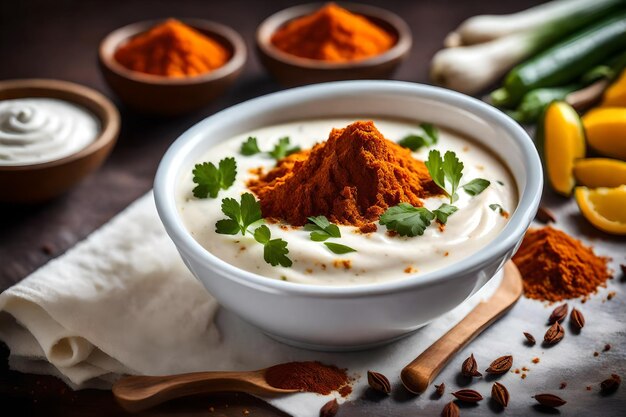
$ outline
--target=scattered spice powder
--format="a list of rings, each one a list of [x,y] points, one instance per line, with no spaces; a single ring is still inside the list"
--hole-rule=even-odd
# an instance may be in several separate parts
[[[334,223],[357,226],[363,231],[370,231],[373,224],[387,208],[405,202],[415,206],[423,206],[421,199],[442,194],[442,190],[433,182],[423,161],[415,160],[409,150],[385,138],[377,129],[372,121],[358,121],[342,129],[333,129],[327,141],[316,145],[311,149],[292,154],[278,162],[277,166],[265,175],[250,181],[248,186],[259,198],[263,216],[283,220],[292,225],[305,225],[309,216],[325,215]]]
[[[607,266],[608,258],[596,256],[591,248],[583,245],[580,241],[559,230],[549,227],[528,230],[521,246],[513,260],[518,267],[523,277],[524,292],[527,297],[544,301],[559,301],[565,299],[580,297],[586,297],[595,292],[599,286],[605,286],[605,281],[611,277]]]
[[[333,3],[329,3],[314,13],[291,21],[274,33],[271,39],[272,44],[282,51],[292,55],[304,58],[334,62],[342,62],[358,60],[378,55],[393,47],[397,40],[395,36],[389,33],[363,16],[355,14]]]
[[[536,364],[540,362],[540,358],[538,357],[536,357],[532,359],[532,361],[535,365]]]
[[[599,352],[595,351],[594,350],[593,356],[595,357],[599,356]]]
[[[230,58],[230,52],[217,41],[208,37],[196,30],[175,19],[170,19],[146,32],[134,37],[117,49],[114,55],[115,60],[125,67],[131,70],[149,74],[171,77],[181,77],[198,75],[210,72],[224,65]]]
[[[334,391],[339,391],[341,395],[347,396],[352,390],[340,390],[349,384],[350,380],[345,369],[340,369],[335,366],[325,365],[319,362],[314,362],[292,362],[276,365],[269,368],[265,371],[265,377],[268,384],[276,388],[285,389],[293,389],[327,395]]]

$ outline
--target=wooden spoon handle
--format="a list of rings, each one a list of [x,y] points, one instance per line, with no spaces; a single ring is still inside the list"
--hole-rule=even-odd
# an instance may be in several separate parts
[[[462,320],[403,369],[401,373],[401,378],[404,385],[409,391],[418,394],[424,392],[431,382],[454,355],[513,306],[521,294],[521,278],[516,267],[509,261],[504,268],[504,276],[500,287],[490,299],[480,303]]]
[[[235,391],[255,393],[261,390],[253,384],[246,381],[250,373],[238,372],[198,372],[186,374],[167,376],[131,376],[123,378],[116,382],[112,389],[114,395],[119,404],[128,411],[134,412],[155,406],[172,399],[197,394],[226,391]]]

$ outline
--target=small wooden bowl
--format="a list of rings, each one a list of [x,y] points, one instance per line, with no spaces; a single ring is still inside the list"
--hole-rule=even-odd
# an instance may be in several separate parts
[[[100,121],[101,130],[97,138],[86,147],[68,156],[52,161],[34,164],[15,166],[0,166],[0,202],[19,203],[35,203],[50,199],[61,194],[73,186],[86,176],[100,167],[111,151],[116,142],[120,127],[120,115],[110,100],[95,90],[76,84],[64,81],[41,79],[16,80],[0,81],[0,100],[41,97],[60,99],[80,105],[93,113]]]
[[[125,26],[112,32],[102,40],[99,49],[99,62],[102,73],[109,86],[127,106],[142,113],[169,116],[181,114],[202,108],[225,91],[235,80],[241,72],[247,56],[245,44],[240,35],[229,27],[202,19],[182,19],[184,23],[218,41],[231,52],[231,58],[224,66],[205,74],[194,76],[174,78],[143,73],[131,70],[123,66],[114,59],[114,54],[118,47],[130,38],[146,31],[163,22],[163,20],[143,21]]]
[[[396,44],[388,51],[370,58],[354,61],[336,63],[298,57],[287,53],[275,47],[270,40],[273,34],[291,20],[313,13],[325,5],[322,3],[313,3],[287,8],[272,15],[262,22],[256,33],[257,50],[262,62],[271,74],[282,84],[286,86],[292,86],[331,81],[357,79],[385,79],[390,77],[396,68],[410,52],[412,41],[412,34],[407,24],[398,16],[386,10],[371,6],[362,4],[340,3],[341,6],[352,12],[363,16],[396,37]]]

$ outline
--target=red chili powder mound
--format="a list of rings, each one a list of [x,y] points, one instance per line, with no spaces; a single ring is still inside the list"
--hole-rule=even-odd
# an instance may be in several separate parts
[[[324,215],[335,223],[357,226],[364,232],[376,231],[374,223],[387,208],[405,202],[418,206],[424,205],[420,199],[442,194],[442,190],[433,182],[423,161],[414,159],[410,151],[387,139],[379,132],[372,121],[357,121],[342,129],[333,129],[327,141],[316,145],[311,149],[292,154],[278,162],[277,167],[247,184],[259,199],[264,217],[279,219],[296,226],[305,225],[309,216]]]
[[[339,391],[342,396],[347,396],[352,390],[346,388],[350,382],[345,369],[340,369],[335,366],[329,365],[325,365],[319,362],[308,361],[310,362],[292,362],[276,365],[269,368],[265,371],[265,378],[268,384],[276,388],[285,389],[293,389],[327,395],[334,391]]]
[[[606,286],[605,281],[612,277],[607,267],[608,258],[595,255],[593,249],[584,245],[578,240],[561,231],[548,226],[543,228],[531,229],[527,232],[521,245],[513,260],[522,274],[525,297],[546,301],[558,301],[571,298],[586,297],[595,292],[599,286]]]

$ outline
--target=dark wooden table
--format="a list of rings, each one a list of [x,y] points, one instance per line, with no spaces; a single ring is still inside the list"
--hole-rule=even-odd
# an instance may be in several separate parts
[[[49,203],[30,207],[0,206],[0,291],[9,287],[52,258],[61,254],[151,188],[154,174],[161,156],[174,139],[194,123],[220,110],[253,97],[281,89],[265,72],[253,51],[254,31],[263,18],[295,2],[283,0],[235,0],[221,1],[199,0],[110,0],[106,1],[84,0],[29,1],[1,0],[0,5],[0,79],[29,78],[53,78],[67,80],[93,87],[112,98],[122,113],[122,129],[117,146],[104,166],[67,194]],[[132,22],[169,16],[206,18],[231,26],[242,34],[251,52],[243,74],[234,87],[225,95],[202,111],[172,119],[145,117],[128,111],[109,91],[97,69],[96,54],[99,41],[113,29]],[[537,4],[537,0],[502,0],[495,2],[475,0],[387,0],[365,2],[380,5],[397,13],[408,21],[413,32],[414,42],[410,57],[399,69],[395,79],[428,83],[428,65],[431,57],[440,47],[444,36],[465,18],[475,14],[512,12]],[[8,409],[20,410],[10,415],[83,416],[123,415],[107,391],[88,390],[73,392],[56,378],[22,374],[8,370],[5,359],[0,366],[0,415]],[[224,394],[178,401],[156,409],[144,415],[165,416],[215,415],[242,416],[247,409],[254,416],[282,415],[259,401],[246,395]],[[344,407],[339,414],[347,416],[369,415],[358,401],[352,406]],[[4,346],[1,357],[9,354]]]

